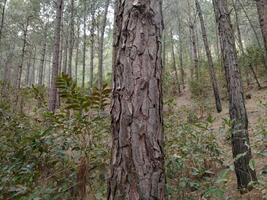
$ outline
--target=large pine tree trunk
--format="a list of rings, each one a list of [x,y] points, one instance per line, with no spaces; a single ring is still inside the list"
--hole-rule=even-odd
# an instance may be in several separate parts
[[[57,0],[56,5],[57,5],[56,18],[56,22],[54,36],[54,45],[53,60],[52,71],[51,86],[49,94],[49,103],[48,107],[49,111],[54,112],[55,112],[56,107],[57,103],[57,95],[56,80],[58,76],[59,62],[59,57],[61,30],[61,22],[62,18],[63,6],[64,0]]]
[[[267,56],[267,0],[256,0],[256,2],[259,18],[261,30],[264,42],[264,43],[266,54]]]
[[[154,199],[163,200],[167,199],[165,188],[164,158],[163,149],[162,88],[161,83],[162,71],[161,48],[161,38],[163,25],[162,21],[161,0],[145,1],[118,0],[116,5],[114,49],[113,84],[112,123],[113,142],[111,166],[111,175],[108,185],[108,200],[128,199],[135,200],[149,200]]]
[[[213,61],[209,45],[209,42],[208,42],[206,29],[204,19],[202,12],[202,10],[200,4],[198,0],[195,0],[197,10],[200,21],[202,33],[203,41],[206,53],[207,59],[208,59],[209,71],[211,81],[215,99],[216,106],[217,112],[221,112],[222,110],[221,100],[220,97],[218,85],[216,75]]]
[[[233,32],[226,0],[213,0],[214,8],[215,13],[218,25],[220,39],[221,49],[224,65],[227,83],[228,84],[229,102],[229,108],[230,118],[233,124],[232,127],[232,143],[233,157],[235,158],[234,165],[237,178],[238,188],[241,193],[247,192],[250,188],[249,187],[250,182],[256,180],[256,174],[254,170],[250,168],[249,164],[252,158],[251,150],[248,133],[248,119],[245,105],[245,101],[243,91],[239,67],[237,61],[237,53],[235,47],[235,43],[234,36]]]

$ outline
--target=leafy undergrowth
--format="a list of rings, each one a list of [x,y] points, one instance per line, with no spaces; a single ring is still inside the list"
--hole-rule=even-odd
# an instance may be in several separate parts
[[[172,97],[166,100],[166,105],[169,107],[165,109],[165,132],[167,139],[166,145],[167,155],[167,163],[170,162],[171,170],[167,174],[170,199],[243,199],[263,200],[267,198],[267,182],[266,169],[267,148],[266,144],[267,140],[267,109],[266,104],[267,100],[266,89],[258,91],[253,88],[245,92],[253,97],[251,99],[247,99],[246,103],[250,124],[249,130],[251,145],[253,152],[253,159],[250,163],[251,168],[256,169],[258,177],[258,183],[252,183],[255,189],[244,195],[240,195],[237,189],[236,177],[234,171],[233,160],[231,151],[230,130],[231,122],[228,118],[228,113],[227,102],[223,102],[224,111],[219,114],[214,114],[212,101],[209,97],[199,93],[191,94],[195,90],[190,87],[191,91],[186,90],[183,95],[177,99]],[[168,165],[167,172],[170,169]]]
[[[24,90],[24,97],[28,103],[23,109],[26,114],[11,111],[12,105],[7,101],[1,101],[0,110],[0,154],[0,199],[39,200],[59,200],[78,199],[86,187],[88,200],[99,200],[106,199],[106,186],[110,156],[110,117],[104,109],[109,103],[110,90],[106,85],[100,90],[96,88],[92,91],[90,96],[75,84],[69,77],[62,75],[58,80],[57,84],[60,91],[62,107],[54,114],[47,112],[46,107],[46,93],[44,88],[29,88]],[[250,199],[244,196],[239,196],[236,187],[231,155],[231,148],[228,135],[230,122],[227,118],[227,112],[212,116],[211,103],[203,103],[208,94],[205,94],[205,98],[200,98],[204,93],[196,95],[191,102],[185,93],[176,103],[176,98],[166,98],[165,103],[165,151],[166,157],[165,161],[167,181],[167,188],[169,199],[182,200],[215,199],[219,200],[234,199]],[[262,199],[266,193],[266,154],[267,118],[266,91],[262,90],[250,103],[257,106],[261,113],[250,113],[252,124],[250,130],[254,159],[250,166],[257,169],[259,183],[254,185],[255,189],[250,193],[253,199]],[[183,98],[187,101],[179,103]],[[248,106],[249,113],[253,109]]]

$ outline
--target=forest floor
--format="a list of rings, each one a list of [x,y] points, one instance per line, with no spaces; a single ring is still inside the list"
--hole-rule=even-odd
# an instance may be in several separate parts
[[[266,116],[267,111],[262,107],[260,102],[267,103],[267,80],[263,83],[264,89],[259,90],[255,87],[250,87],[245,90],[246,101],[246,105],[249,121],[249,134],[252,150],[254,147],[253,155],[256,162],[256,168],[257,172],[265,166],[267,165],[267,160],[261,157],[255,155],[256,148],[265,149],[267,148],[267,145],[260,141],[261,145],[259,148],[259,142],[254,134],[257,128],[257,125],[260,120],[265,119],[263,122],[266,128],[267,123]],[[225,139],[225,134],[220,134],[220,129],[222,128],[224,119],[229,117],[229,108],[226,98],[223,102],[223,111],[220,113],[212,113],[214,121],[212,125],[212,129],[218,134],[218,142],[223,152],[224,163],[230,163],[232,159],[232,154],[231,143]],[[239,200],[263,200],[261,192],[255,189],[252,191],[244,195],[240,195],[237,189],[236,177],[233,171],[230,175],[226,188],[226,196],[230,197],[230,199]],[[178,97],[176,101],[177,109],[191,108],[197,106],[191,96],[190,91],[187,86],[182,95]],[[201,118],[201,115],[209,115],[203,111],[198,111],[199,118]],[[266,176],[264,181],[267,181],[267,177]]]

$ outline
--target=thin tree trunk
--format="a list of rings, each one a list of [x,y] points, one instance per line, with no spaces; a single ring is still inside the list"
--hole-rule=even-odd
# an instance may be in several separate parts
[[[242,3],[240,0],[236,0],[240,3],[239,4],[241,7],[250,25],[253,31],[257,42],[259,47],[262,48],[262,46],[256,30],[253,24],[253,23],[247,13],[247,12]],[[267,70],[267,64],[266,55],[264,55],[264,65]],[[265,11],[267,10],[265,7]],[[267,3],[266,1],[265,4]],[[266,13],[265,15],[267,15]]]
[[[184,68],[183,57],[183,47],[182,32],[182,23],[181,16],[182,15],[178,14],[178,26],[179,42],[179,56],[180,68],[181,78],[181,82],[183,86],[183,89],[185,89],[185,80],[183,79],[185,79],[184,75],[185,76]]]
[[[103,16],[102,24],[100,33],[99,48],[99,63],[98,76],[99,74],[98,81],[98,87],[101,88],[103,87],[103,64],[104,56],[103,58],[104,50],[104,40],[105,30],[107,21],[108,7],[109,9],[110,0],[106,0],[105,4],[105,8]]]
[[[65,38],[64,51],[63,66],[62,72],[65,74],[69,73],[68,72],[68,57],[69,41],[69,33],[68,28],[65,29],[67,29],[65,34]]]
[[[45,25],[44,34],[43,46],[41,55],[41,59],[40,64],[39,71],[38,84],[39,86],[43,85],[44,70],[44,66],[46,54],[47,42],[47,25]]]
[[[56,107],[57,103],[57,95],[56,80],[58,76],[59,62],[59,57],[61,30],[61,24],[63,8],[64,0],[57,0],[57,1],[56,22],[54,36],[54,41],[53,64],[52,71],[51,88],[49,94],[49,103],[48,107],[49,111],[54,112],[55,112]]]
[[[64,24],[63,19],[61,23],[61,28],[60,37],[61,37],[60,41],[60,45],[59,50],[60,48],[59,55],[59,64],[58,68],[59,76],[63,71],[63,60],[64,44]],[[62,13],[62,20],[63,18],[63,11]],[[53,61],[52,62],[53,64]]]
[[[24,62],[25,55],[26,51],[27,41],[28,29],[30,21],[31,16],[28,16],[26,22],[25,30],[23,30],[23,44],[21,52],[21,56],[19,65],[17,69],[16,78],[17,78],[16,85],[16,96],[14,109],[17,109],[18,104],[19,105],[20,107],[21,112],[22,110],[22,98],[20,105],[17,103],[19,103],[19,97],[21,86],[22,75]]]
[[[48,67],[49,65],[48,79],[47,84],[48,92],[51,87],[51,78],[52,70],[52,66],[53,60],[52,53],[51,50],[48,57],[49,59]]]
[[[36,66],[35,67],[36,61],[36,55],[37,51],[35,46],[34,48],[33,59],[32,69],[31,78],[31,85],[35,85],[35,80]]]
[[[14,55],[13,51],[9,53],[6,60],[4,68],[3,82],[3,86],[1,92],[1,96],[5,98],[6,97],[8,96],[8,90],[10,83],[10,65],[9,67],[10,62],[12,59]]]
[[[257,9],[259,18],[260,25],[263,38],[265,50],[266,56],[267,58],[267,0],[255,0],[256,2]]]
[[[90,52],[90,78],[89,87],[89,91],[91,90],[93,86],[94,72],[94,65],[95,49],[95,24],[96,26],[95,19],[95,3],[93,2],[91,2],[91,17],[92,23],[91,21],[90,36],[91,43]]]
[[[199,71],[198,66],[199,68],[198,64],[199,65],[198,59],[197,48],[196,36],[195,27],[195,22],[193,22],[192,17],[191,10],[190,6],[191,7],[189,0],[187,0],[188,4],[189,14],[189,28],[190,38],[192,49],[192,57],[194,66],[195,74],[197,81],[199,78]]]
[[[86,31],[87,25],[86,27],[87,11],[87,5],[85,0],[84,2],[84,14],[83,29],[83,62],[82,77],[82,88],[86,87],[85,86],[85,76],[86,60],[86,39],[87,41]]]
[[[75,81],[77,84],[78,80],[78,70],[79,56],[79,52],[80,36],[80,24],[78,21],[77,28],[77,36],[76,47],[76,51],[75,66]]]
[[[202,33],[203,41],[205,49],[209,67],[209,72],[213,90],[214,96],[215,98],[216,108],[219,113],[222,111],[221,99],[220,97],[218,84],[215,71],[214,65],[210,49],[209,44],[207,37],[207,34],[204,19],[202,12],[202,10],[200,4],[198,0],[195,0],[196,6],[196,7],[200,21]]]
[[[3,31],[5,20],[5,13],[7,1],[8,0],[4,0],[4,1],[2,9],[1,19],[0,32],[0,46],[1,48],[1,43],[2,39]]]
[[[114,57],[113,74],[113,91],[112,116],[113,142],[111,166],[111,175],[108,184],[108,200],[130,199],[133,200],[163,200],[167,199],[165,184],[164,159],[163,148],[163,127],[162,110],[163,106],[162,99],[162,80],[161,39],[163,24],[161,8],[162,0],[146,1],[119,0],[116,5],[115,20]]]
[[[242,39],[239,23],[239,18],[235,2],[236,1],[232,0],[233,4],[234,12],[235,12],[236,24],[238,40],[239,45],[241,52],[243,56],[249,56],[247,55],[246,55],[243,44]],[[253,67],[251,62],[249,60],[249,62],[248,66],[252,73],[255,80],[257,84],[259,89],[261,89],[262,88],[258,79],[255,71]],[[246,78],[248,82],[248,86],[250,84],[249,81],[249,76],[248,69],[245,69],[245,71],[247,78]]]
[[[32,53],[31,51],[27,64],[27,68],[26,73],[25,82],[27,86],[30,86],[30,75],[31,67],[32,63],[31,65],[32,59]]]
[[[74,45],[74,0],[71,0],[71,12],[70,27],[69,44],[69,52],[68,69],[68,73],[71,78],[72,76],[72,61]]]
[[[181,94],[181,90],[180,86],[179,77],[176,65],[176,63],[175,53],[174,46],[173,33],[174,32],[170,31],[171,41],[171,46],[172,62],[172,67],[175,74],[175,86],[176,92],[178,89],[178,93]]]
[[[238,188],[242,194],[251,189],[249,184],[253,181],[256,181],[256,173],[254,169],[251,169],[250,164],[252,157],[251,149],[249,140],[248,129],[248,119],[246,110],[241,78],[237,60],[237,53],[235,47],[234,35],[232,27],[226,0],[213,0],[214,9],[218,26],[222,54],[227,82],[228,86],[229,100],[229,108],[230,118],[233,124],[231,129],[232,135],[232,144],[233,156],[235,159],[234,163],[237,180]]]

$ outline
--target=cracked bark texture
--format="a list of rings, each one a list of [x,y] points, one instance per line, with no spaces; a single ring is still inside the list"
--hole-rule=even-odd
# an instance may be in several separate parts
[[[248,119],[245,105],[245,101],[243,91],[239,68],[237,60],[237,53],[235,47],[235,43],[233,31],[230,19],[230,13],[227,8],[227,0],[213,0],[214,9],[218,27],[222,54],[228,88],[229,100],[229,108],[230,118],[232,122],[232,145],[233,157],[236,158],[234,163],[237,180],[238,188],[242,194],[243,193],[251,189],[249,185],[251,181],[256,181],[256,172],[250,168],[249,163],[252,158],[251,149],[249,140],[248,129]],[[241,155],[243,155],[239,158],[236,157]]]
[[[111,112],[112,116],[112,138],[113,142],[112,153],[110,177],[108,183],[108,200],[150,200],[155,199],[162,200],[166,200],[164,164],[163,142],[162,95],[161,79],[162,75],[161,44],[161,38],[163,26],[161,7],[162,0],[117,0],[115,11],[115,25],[113,61],[113,99]]]

